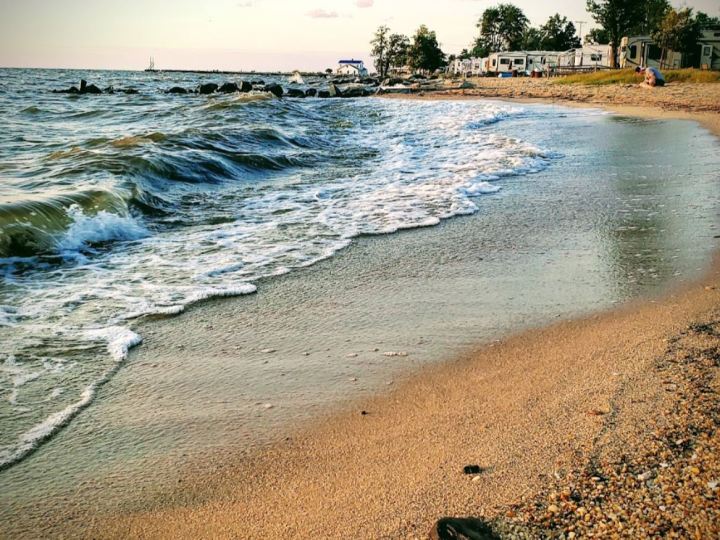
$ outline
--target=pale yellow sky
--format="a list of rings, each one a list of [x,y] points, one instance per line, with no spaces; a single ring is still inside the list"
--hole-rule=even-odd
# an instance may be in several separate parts
[[[296,69],[319,70],[334,66],[339,57],[353,56],[370,63],[369,42],[376,27],[385,23],[395,31],[410,34],[421,24],[426,24],[436,32],[446,53],[456,53],[471,43],[476,33],[475,23],[484,9],[498,2],[486,0],[413,1],[409,0],[21,0],[0,0],[0,66],[135,69],[145,68],[152,54],[158,68],[289,70]],[[552,2],[519,0],[514,3],[522,8],[534,24],[540,24],[557,11],[573,20],[588,21],[582,33],[590,29],[592,18],[585,12],[585,0],[559,0]],[[692,0],[683,3],[717,16],[720,12],[720,0]]]

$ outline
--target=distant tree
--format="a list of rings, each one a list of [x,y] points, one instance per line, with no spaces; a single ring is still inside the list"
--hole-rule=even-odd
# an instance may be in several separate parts
[[[542,36],[541,46],[542,50],[563,51],[580,47],[580,40],[576,33],[576,29],[573,23],[569,21],[566,17],[555,14],[549,18],[547,22],[539,29]]]
[[[459,55],[458,56],[459,59],[462,60],[467,60],[471,58],[472,56],[470,51],[467,50],[469,49],[463,49]]]
[[[441,49],[434,31],[430,31],[424,24],[417,31],[409,48],[408,53],[408,64],[415,70],[427,71],[431,73],[446,64],[445,59],[445,55]]]
[[[401,68],[408,64],[408,54],[410,47],[410,41],[407,36],[399,34],[391,34],[388,40],[387,63],[388,67]]]
[[[623,37],[626,36],[633,27],[637,25],[637,21],[642,19],[646,0],[587,0],[587,10],[592,16],[595,21],[602,26],[606,33],[610,44],[613,48],[613,52],[610,57],[610,67],[616,67],[616,51]]]
[[[382,25],[377,29],[371,42],[371,55],[374,59],[375,70],[382,79],[387,75],[387,64],[388,66],[387,56],[389,44],[389,39],[390,29],[386,26]]]
[[[543,49],[543,34],[540,29],[533,27],[528,27],[524,33],[519,47],[523,50],[539,50]]]
[[[659,27],[652,35],[653,40],[662,49],[661,60],[661,65],[668,50],[679,52],[685,55],[694,53],[700,36],[701,28],[696,18],[694,17],[692,8],[684,8],[679,10],[671,9],[667,13],[663,19]]]
[[[609,44],[610,40],[609,36],[607,32],[604,28],[595,28],[588,33],[585,37],[585,42],[600,45],[600,44],[605,45]]]
[[[480,30],[480,36],[476,42],[475,49],[482,49],[487,52],[495,52],[503,50],[518,50],[521,46],[524,34],[529,25],[529,21],[521,9],[513,4],[502,4],[486,9],[477,25]]]
[[[671,6],[668,0],[643,0],[640,12],[640,17],[631,30],[632,33],[644,35],[649,35],[658,29],[665,16],[671,8]]]
[[[696,14],[696,20],[701,29],[712,28],[720,28],[720,18],[716,17],[712,17],[703,12],[699,11]]]
[[[331,68],[327,68],[325,71],[326,74],[329,75],[333,73],[333,69]]]
[[[491,51],[487,45],[482,37],[479,37],[474,40],[473,46],[469,53],[471,57],[480,58],[487,57]]]
[[[371,55],[374,59],[374,64],[378,75],[382,78],[386,77],[391,67],[401,67],[406,65],[408,52],[410,45],[410,41],[406,36],[399,34],[391,34],[390,29],[386,26],[381,26],[377,30],[371,43]]]

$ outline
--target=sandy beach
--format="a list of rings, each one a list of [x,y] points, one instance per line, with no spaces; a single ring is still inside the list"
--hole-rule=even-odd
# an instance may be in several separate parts
[[[503,537],[649,537],[675,534],[679,537],[713,537],[720,529],[718,437],[718,374],[720,267],[716,262],[702,280],[668,292],[657,300],[637,302],[622,308],[517,334],[438,365],[425,366],[382,395],[356,398],[341,411],[277,444],[217,462],[191,464],[183,473],[183,481],[158,507],[110,516],[100,515],[67,534],[98,537],[196,538],[201,537],[269,538],[427,538],[438,519],[468,517],[483,520],[449,524],[457,529],[466,526],[477,533],[487,525]],[[482,80],[482,88],[428,95],[420,99],[473,99],[478,97],[546,101],[583,106],[602,106],[626,114],[696,120],[720,137],[720,85],[677,85],[651,92],[634,88],[595,88],[556,86],[544,82]]]

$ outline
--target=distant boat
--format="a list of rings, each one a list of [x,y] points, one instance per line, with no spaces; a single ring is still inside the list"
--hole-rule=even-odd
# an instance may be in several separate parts
[[[156,71],[155,68],[154,58],[150,56],[150,60],[149,67],[144,71],[148,72],[152,72]]]

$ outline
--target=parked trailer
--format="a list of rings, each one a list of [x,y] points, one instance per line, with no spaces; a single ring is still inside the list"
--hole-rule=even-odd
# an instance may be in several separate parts
[[[678,69],[683,67],[683,54],[668,49],[663,53],[662,49],[656,45],[650,36],[635,36],[631,37],[622,37],[619,58],[619,67],[623,68],[646,67],[654,67],[660,69]]]
[[[705,69],[720,70],[720,27],[716,28],[710,28],[703,30],[699,41],[700,55],[698,67]]]
[[[492,53],[488,58],[487,73],[493,75],[498,75],[503,73],[524,72],[527,70],[527,53],[523,52],[498,52],[496,53]]]

